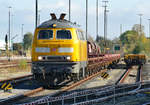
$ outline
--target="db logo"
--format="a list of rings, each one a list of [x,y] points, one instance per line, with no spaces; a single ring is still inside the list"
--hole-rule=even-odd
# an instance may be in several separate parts
[[[56,48],[53,48],[52,51],[56,51]]]

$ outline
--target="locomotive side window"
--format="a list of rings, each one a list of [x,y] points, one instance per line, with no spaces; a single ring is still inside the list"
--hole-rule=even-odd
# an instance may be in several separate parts
[[[81,30],[80,33],[81,31],[82,40],[85,40],[85,37],[83,32]]]
[[[80,41],[80,32],[79,34],[78,30],[76,30],[77,37]]]
[[[78,30],[76,31],[78,38],[78,39],[83,40],[85,40],[84,33],[82,31]]]
[[[52,39],[53,37],[53,31],[51,30],[40,30],[38,34],[38,39]]]
[[[56,38],[59,39],[72,39],[71,32],[68,30],[58,30],[57,33]]]

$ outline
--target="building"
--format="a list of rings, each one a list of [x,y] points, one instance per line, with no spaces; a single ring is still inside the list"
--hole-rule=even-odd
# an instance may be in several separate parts
[[[6,45],[5,41],[1,40],[0,41],[0,50],[6,50],[5,45],[6,47]]]

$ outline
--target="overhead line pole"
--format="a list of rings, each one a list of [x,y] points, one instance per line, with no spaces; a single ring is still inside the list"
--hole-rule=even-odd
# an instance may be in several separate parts
[[[86,40],[88,37],[88,0],[86,0]]]
[[[107,37],[108,33],[107,35],[108,30],[107,32],[108,28],[108,16],[107,12],[109,12],[106,8],[106,18],[105,16],[106,20],[106,23],[105,21],[106,27],[105,31],[106,30],[105,40],[107,40]]]
[[[105,3],[103,7],[104,7],[104,45],[106,48],[106,42],[107,30],[107,5],[108,1],[102,1]]]
[[[23,41],[24,38],[24,34],[23,36],[24,32],[23,34],[23,28],[24,24],[22,24],[21,32],[22,34],[22,54],[24,54],[24,39]]]
[[[40,13],[41,11],[39,9],[38,14],[38,25],[40,25],[40,16],[41,18]]]
[[[69,21],[71,21],[71,0],[69,0]]]
[[[11,16],[10,9],[13,7],[9,6],[8,9],[9,7],[9,13],[8,13],[9,15],[8,28],[9,33],[8,31],[9,36],[9,40],[8,51],[9,51],[8,58],[9,56],[8,61],[10,61],[10,52],[11,48],[10,50],[11,46],[11,43],[10,45],[11,41],[10,42],[11,38],[11,31],[10,33],[11,29],[11,22],[10,24],[11,18],[10,20]]]
[[[98,24],[98,14],[99,10],[98,12],[99,7],[98,9],[98,2],[99,4],[98,0],[96,2],[96,34],[98,39],[98,27],[99,29]]]
[[[143,14],[138,14],[140,18],[140,36],[142,33],[142,18]]]
[[[150,19],[148,19],[149,21],[149,39],[150,37]]]
[[[122,33],[122,24],[120,24],[120,36]]]
[[[36,4],[35,9],[36,13],[34,14],[36,15],[35,18],[35,28],[37,28],[38,20],[38,0],[36,0]]]

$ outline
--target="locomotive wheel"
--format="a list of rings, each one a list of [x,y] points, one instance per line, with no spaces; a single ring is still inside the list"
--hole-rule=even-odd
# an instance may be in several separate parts
[[[72,75],[72,79],[74,83],[75,83],[80,80],[79,77],[79,73],[76,73]]]

